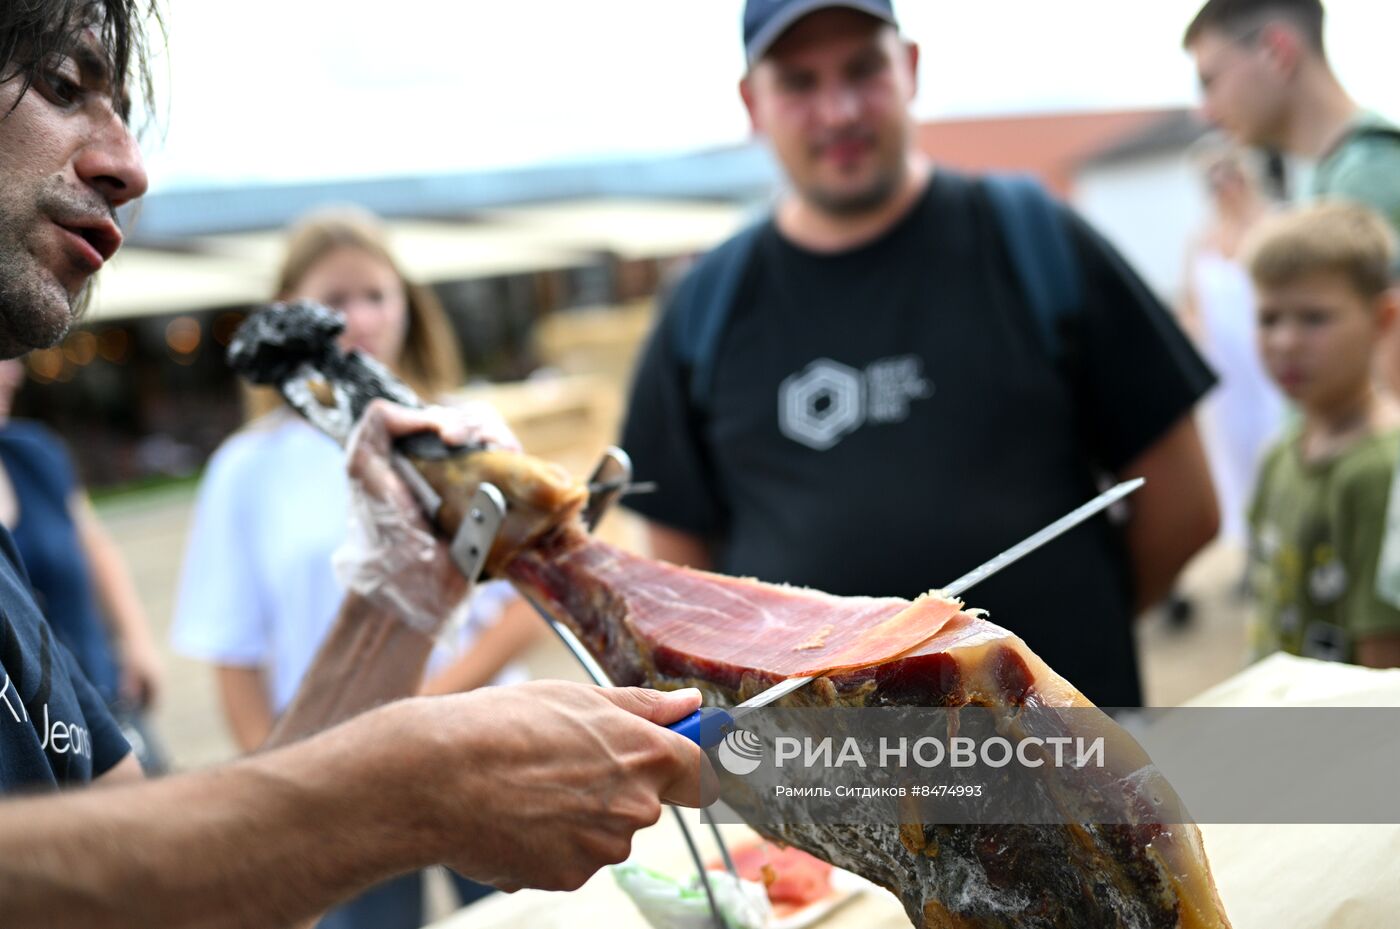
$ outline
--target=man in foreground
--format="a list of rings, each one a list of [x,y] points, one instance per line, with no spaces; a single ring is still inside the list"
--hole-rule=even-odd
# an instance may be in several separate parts
[[[626,858],[634,831],[657,820],[663,802],[700,804],[705,758],[694,745],[662,727],[696,709],[698,693],[603,689],[547,682],[441,698],[400,699],[416,689],[432,639],[394,613],[403,596],[352,595],[299,696],[270,741],[278,748],[224,767],[147,783],[117,728],[65,649],[56,645],[30,594],[8,533],[0,529],[0,793],[16,795],[0,802],[0,892],[6,928],[291,925],[378,880],[436,862],[507,889],[577,887],[600,866]],[[0,9],[0,357],[54,344],[72,324],[93,276],[121,245],[115,210],[143,195],[148,182],[128,123],[130,88],[146,88],[142,33],[150,10],[132,0],[47,0]],[[442,412],[406,410],[379,403],[368,412],[351,446],[352,477],[384,514],[375,529],[433,540],[414,508],[382,505],[405,499],[385,456],[393,436],[430,428],[452,443],[482,434],[477,425]],[[432,540],[408,596],[420,604],[451,606],[466,592],[441,543]]]

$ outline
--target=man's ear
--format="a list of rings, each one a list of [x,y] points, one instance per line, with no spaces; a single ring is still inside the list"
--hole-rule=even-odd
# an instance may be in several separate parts
[[[1266,24],[1261,30],[1258,41],[1277,70],[1286,77],[1291,78],[1297,71],[1301,64],[1304,53],[1304,45],[1303,40],[1297,29],[1285,22],[1275,21]]]
[[[1374,309],[1377,327],[1380,332],[1388,332],[1395,326],[1397,318],[1400,318],[1400,283],[1395,283],[1375,300]]]
[[[741,99],[748,115],[752,132],[757,135],[762,134],[763,130],[756,110],[752,71],[739,80],[738,87]]]
[[[910,74],[911,100],[917,97],[919,87],[918,66],[920,58],[920,48],[916,42],[909,41],[904,43],[906,54],[907,65]]]

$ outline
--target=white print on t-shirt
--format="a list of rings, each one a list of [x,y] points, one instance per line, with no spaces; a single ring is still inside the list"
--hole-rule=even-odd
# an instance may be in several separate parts
[[[92,758],[92,751],[90,733],[86,728],[72,723],[50,718],[49,704],[45,702],[42,709],[41,749],[58,755],[71,754]],[[12,684],[10,677],[6,675],[3,686],[0,690],[0,699],[16,723],[28,723],[30,718],[28,709]]]
[[[0,690],[0,700],[9,711],[16,723],[28,722],[29,718],[27,709],[17,690],[12,685],[9,675],[5,677],[4,686]],[[10,694],[13,690],[16,699],[11,703]]]
[[[907,419],[911,402],[932,396],[935,386],[922,375],[922,359],[915,354],[877,360],[861,371],[827,358],[817,359],[783,381],[778,392],[779,428],[786,437],[819,451],[827,450],[866,423],[897,423]]]

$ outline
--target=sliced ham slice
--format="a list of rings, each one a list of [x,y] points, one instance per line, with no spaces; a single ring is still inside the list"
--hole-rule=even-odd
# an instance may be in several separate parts
[[[912,602],[898,598],[839,597],[807,589],[766,584],[686,569],[645,559],[603,543],[579,538],[573,548],[555,547],[548,569],[556,575],[566,575],[625,601],[625,621],[631,636],[645,649],[658,672],[671,676],[737,680],[745,674],[768,680],[877,665],[910,650],[937,634],[959,611],[962,604],[930,594]],[[523,564],[511,569],[515,577],[528,569]]]
[[[764,885],[775,915],[781,918],[827,898],[833,893],[831,878],[833,870],[832,865],[796,848],[782,848],[766,842],[755,842],[731,849],[731,859],[740,877]],[[706,865],[713,870],[723,870],[726,866],[721,860]]]

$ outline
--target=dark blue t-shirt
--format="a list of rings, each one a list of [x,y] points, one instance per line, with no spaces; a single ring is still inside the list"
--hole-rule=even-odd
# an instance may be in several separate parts
[[[0,427],[0,456],[19,502],[19,519],[11,531],[36,601],[58,640],[72,652],[87,679],[109,703],[115,698],[118,684],[118,670],[98,608],[89,569],[70,510],[70,500],[77,486],[73,465],[61,441],[38,423],[12,420]]]
[[[691,402],[690,371],[677,354],[676,311],[664,315],[639,363],[622,440],[640,480],[658,482],[657,493],[628,497],[625,504],[648,518],[712,542],[718,571],[847,595],[914,597],[947,583],[1094,496],[1100,471],[1129,477],[1130,465],[1188,413],[1214,379],[1167,311],[1103,238],[1068,210],[1064,215],[1085,296],[1063,335],[1063,357],[1053,357],[1040,337],[995,214],[971,178],[940,170],[907,216],[875,241],[839,254],[814,254],[786,240],[771,221],[760,230],[714,360],[713,382],[703,405]],[[1118,526],[1101,516],[980,584],[968,596],[968,605],[989,610],[993,621],[1021,636],[1049,665],[1101,706],[1132,706],[1142,702],[1132,632],[1134,597],[1128,551]]]
[[[0,526],[0,793],[82,784],[108,771],[131,750],[98,693],[85,679],[70,651],[58,642],[34,602],[10,532]]]

